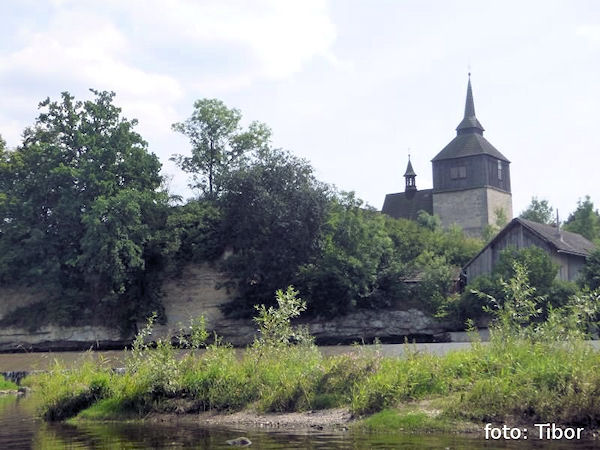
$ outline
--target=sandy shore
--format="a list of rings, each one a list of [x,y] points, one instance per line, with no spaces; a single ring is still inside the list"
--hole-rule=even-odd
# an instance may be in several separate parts
[[[152,414],[146,419],[155,422],[182,422],[212,425],[253,427],[260,428],[272,428],[290,430],[346,430],[348,426],[354,419],[348,408],[336,408],[316,411],[281,413],[259,413],[249,410],[226,414],[215,412],[204,412],[197,414]]]

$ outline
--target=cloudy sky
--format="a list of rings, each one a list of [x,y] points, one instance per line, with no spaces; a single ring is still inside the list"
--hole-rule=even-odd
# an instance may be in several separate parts
[[[390,1],[308,0],[291,1],[81,0],[7,0],[2,3],[2,26],[0,30],[0,133],[12,148],[19,144],[22,130],[36,120],[38,102],[49,96],[55,99],[66,89],[79,99],[90,98],[88,88],[114,91],[126,117],[139,119],[139,131],[162,161],[164,173],[172,176],[171,190],[189,196],[186,176],[167,160],[174,153],[189,153],[187,139],[171,131],[170,124],[188,117],[197,98],[218,98],[242,111],[246,124],[255,119],[267,123],[274,132],[273,144],[310,160],[319,178],[344,190],[353,190],[374,207],[380,208],[386,193],[402,191],[409,148],[420,188],[431,188],[431,159],[453,138],[463,113],[468,71],[471,71],[477,116],[486,129],[485,137],[511,161],[513,208],[518,214],[535,194],[559,208],[563,220],[575,207],[578,199],[588,194],[600,205],[600,1]]]

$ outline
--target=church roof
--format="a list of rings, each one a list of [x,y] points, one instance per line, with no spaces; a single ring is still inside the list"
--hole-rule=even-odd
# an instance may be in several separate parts
[[[487,154],[503,161],[510,162],[508,159],[480,134],[462,134],[457,136],[431,160],[435,161],[483,154]]]
[[[404,173],[404,177],[411,176],[416,176],[416,174],[413,169],[410,159],[409,159],[405,174]]]
[[[482,154],[487,154],[503,161],[510,162],[506,157],[501,154],[498,150],[483,137],[484,128],[476,117],[473,97],[471,83],[469,74],[464,116],[457,128],[457,136],[434,157],[432,161],[450,159]]]
[[[426,189],[407,193],[405,192],[390,194],[386,195],[382,209],[382,212],[394,218],[403,218],[412,220],[416,220],[418,215],[419,211],[423,210],[430,214],[433,214],[433,202],[432,189]]]

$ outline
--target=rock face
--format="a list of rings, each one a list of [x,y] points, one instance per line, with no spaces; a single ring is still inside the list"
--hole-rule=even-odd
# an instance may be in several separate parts
[[[225,288],[216,290],[214,286],[225,281],[219,273],[207,265],[187,265],[179,278],[170,280],[163,285],[163,302],[168,320],[168,324],[156,330],[163,336],[170,334],[188,324],[191,318],[204,314],[208,330],[213,330],[227,341],[237,346],[243,346],[252,342],[258,326],[251,320],[232,320],[225,317],[219,308],[233,297]],[[405,310],[359,311],[330,320],[316,319],[304,323],[315,337],[317,342],[323,344],[351,343],[357,341],[372,342],[374,338],[378,338],[383,342],[403,342],[405,338],[429,341],[443,341],[447,339],[445,326],[418,309]]]
[[[32,332],[26,329],[14,327],[0,328],[0,351],[4,352],[25,351],[59,351],[97,349],[122,349],[131,340],[131,336],[123,338],[118,330],[102,327],[93,326],[71,327],[62,327],[49,325]]]
[[[178,277],[165,281],[163,285],[163,302],[168,324],[154,327],[153,338],[177,335],[179,330],[188,326],[192,318],[204,315],[208,329],[214,331],[226,341],[236,346],[243,346],[251,343],[257,331],[257,325],[251,320],[232,320],[225,317],[221,311],[221,306],[231,300],[233,294],[225,289],[215,289],[216,285],[225,281],[219,272],[207,264],[185,266]],[[303,322],[320,344],[330,344],[358,342],[372,342],[375,337],[384,342],[403,342],[405,337],[423,341],[447,341],[445,326],[416,308],[407,310],[359,311],[329,320],[317,319]],[[99,326],[63,327],[48,325],[34,332],[16,327],[0,328],[0,351],[43,350],[86,350],[90,348],[119,349],[131,342],[134,332],[127,336],[122,336],[118,330]],[[37,296],[29,292],[0,289],[0,319],[19,306],[35,301]],[[138,328],[143,327],[144,323],[139,323]]]
[[[119,330],[98,326],[64,327],[48,325],[34,331],[25,328],[13,327],[0,327],[0,352],[33,351],[41,351],[86,350],[91,348],[114,349],[122,349],[127,343],[131,341],[132,335],[122,337]],[[26,288],[10,288],[2,287],[0,291],[0,320],[17,308],[29,305],[38,301],[42,298],[39,292]]]
[[[307,323],[311,333],[320,344],[330,344],[360,342],[370,343],[376,338],[389,343],[403,342],[405,338],[426,341],[447,341],[446,330],[444,325],[418,309],[409,309],[405,311],[399,310],[359,311],[327,321],[313,321]]]

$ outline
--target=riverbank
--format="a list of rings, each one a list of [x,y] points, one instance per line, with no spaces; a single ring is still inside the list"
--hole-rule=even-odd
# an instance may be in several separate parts
[[[596,313],[600,295],[595,293],[575,298],[562,308],[550,310],[546,321],[531,321],[538,312],[527,285],[518,280],[509,285],[515,300],[498,306],[489,344],[484,345],[475,338],[472,347],[441,356],[422,352],[407,343],[402,357],[384,357],[378,348],[368,349],[358,346],[355,352],[329,357],[324,357],[304,330],[293,328],[289,320],[300,312],[302,304],[292,291],[281,293],[279,309],[260,307],[257,319],[261,336],[241,355],[218,339],[211,345],[205,345],[208,334],[200,321],[180,343],[191,348],[182,358],[169,341],[158,341],[156,349],[145,344],[151,332],[151,323],[137,336],[124,374],[115,373],[104,360],[88,360],[68,371],[58,364],[48,372],[23,380],[40,396],[43,416],[50,421],[70,419],[103,420],[160,416],[165,414],[194,415],[207,412],[221,414],[254,411],[259,414],[284,413],[302,413],[344,408],[365,427],[411,428],[422,431],[436,427],[444,431],[456,429],[462,424],[553,423],[559,426],[596,429],[600,421],[600,372],[600,353],[585,341],[587,324]]]
[[[457,351],[441,356],[411,351],[408,344],[404,358],[382,357],[377,350],[357,349],[355,353],[326,357],[310,346],[281,348],[263,353],[264,349],[249,349],[241,359],[228,347],[210,347],[200,356],[189,356],[181,360],[171,357],[164,349],[148,350],[141,364],[124,375],[114,373],[100,362],[88,361],[69,371],[59,366],[46,373],[24,380],[42,399],[44,416],[49,420],[61,420],[74,417],[87,420],[134,419],[149,417],[160,418],[185,416],[235,422],[241,420],[258,424],[268,422],[288,423],[287,412],[309,418],[313,411],[327,411],[343,407],[349,414],[338,425],[360,418],[371,418],[367,426],[377,428],[377,419],[390,421],[390,415],[378,418],[377,413],[386,410],[400,411],[393,427],[447,431],[455,428],[457,423],[480,424],[487,423],[525,423],[550,422],[566,426],[577,425],[595,430],[600,420],[600,406],[596,400],[600,391],[599,353],[587,343],[576,341],[559,344],[514,340],[496,344],[482,345],[475,343],[471,349]],[[274,413],[282,416],[267,416]]]

